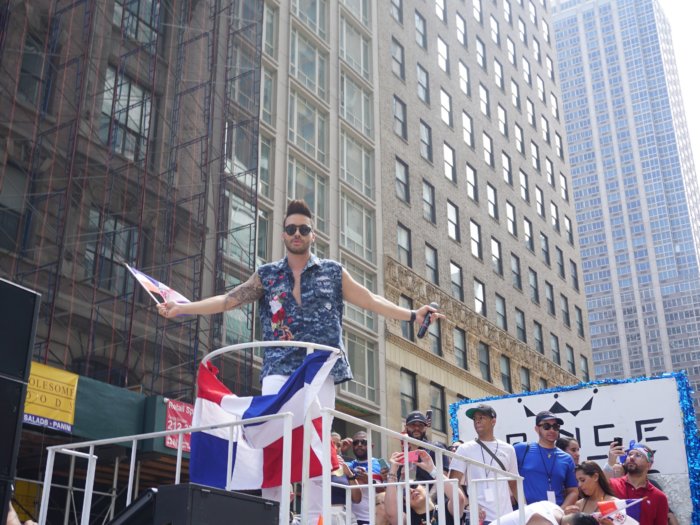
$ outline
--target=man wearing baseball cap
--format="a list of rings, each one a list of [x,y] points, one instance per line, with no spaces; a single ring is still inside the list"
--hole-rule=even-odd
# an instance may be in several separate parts
[[[438,442],[432,442],[427,439],[427,431],[431,424],[430,418],[420,411],[416,410],[407,414],[404,429],[405,434],[410,437],[447,450],[445,444]],[[429,474],[422,469],[416,469],[416,479],[420,481],[428,481],[433,479]],[[449,458],[443,455],[443,469],[446,473],[449,467]],[[433,451],[429,450],[428,452],[435,464],[438,464]],[[422,448],[413,444],[409,443],[409,450],[415,450]]]
[[[542,411],[536,415],[536,422],[535,431],[538,436],[538,442],[526,442],[518,443],[514,446],[517,459],[519,472],[524,478],[524,491],[525,499],[528,504],[539,501],[547,500],[564,508],[568,505],[573,505],[578,498],[578,484],[575,473],[575,466],[573,460],[569,454],[557,448],[556,443],[563,420],[559,418],[549,411]]]
[[[613,491],[622,499],[631,499],[646,498],[634,509],[630,509],[629,514],[635,516],[641,525],[664,525],[668,523],[669,506],[666,494],[651,484],[648,477],[648,473],[654,461],[654,451],[646,445],[641,443],[634,443],[632,447],[626,451],[626,458],[623,465],[626,475],[622,477],[609,480]]]
[[[477,437],[460,445],[456,452],[457,455],[518,475],[518,467],[514,448],[509,444],[495,438],[494,433],[496,422],[496,411],[489,405],[481,404],[467,409],[466,414],[472,420]],[[494,521],[498,517],[513,511],[511,496],[516,490],[515,481],[497,480],[477,483],[478,505],[485,512],[484,525]],[[454,458],[450,465],[449,477],[459,480],[460,484],[467,485],[471,479],[484,479],[495,478],[495,474],[491,471],[467,462],[459,458]]]

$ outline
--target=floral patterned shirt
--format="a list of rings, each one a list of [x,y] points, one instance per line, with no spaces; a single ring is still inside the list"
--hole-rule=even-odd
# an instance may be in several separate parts
[[[343,299],[342,292],[342,266],[336,261],[318,258],[312,255],[301,273],[301,304],[297,303],[292,294],[294,279],[292,271],[288,264],[287,258],[261,266],[257,271],[265,292],[259,301],[259,313],[264,341],[281,340],[285,341],[296,340],[326,345],[344,350],[342,336]],[[306,355],[306,349],[289,347],[275,348],[264,348],[261,378],[270,375],[290,375],[300,366]],[[336,384],[353,378],[347,359],[343,357],[337,361],[331,373]]]

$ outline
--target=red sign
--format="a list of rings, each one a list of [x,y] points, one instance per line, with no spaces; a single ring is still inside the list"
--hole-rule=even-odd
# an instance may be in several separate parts
[[[191,427],[193,414],[193,405],[185,402],[168,399],[166,413],[166,430],[176,430]],[[165,446],[176,450],[178,446],[178,434],[173,435],[169,435],[165,437]],[[182,448],[183,452],[190,452],[190,433],[183,434],[183,441]]]

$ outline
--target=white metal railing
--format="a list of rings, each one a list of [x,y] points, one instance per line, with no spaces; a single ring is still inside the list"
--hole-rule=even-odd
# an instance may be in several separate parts
[[[183,437],[187,433],[224,428],[230,428],[227,464],[227,481],[231,480],[231,459],[236,427],[278,419],[283,419],[282,482],[279,515],[279,525],[287,523],[290,507],[289,498],[284,497],[291,492],[292,432],[292,413],[286,412],[272,415],[217,424],[156,432],[47,447],[47,457],[39,517],[39,525],[46,525],[51,487],[60,485],[52,484],[54,463],[57,453],[71,456],[71,473],[75,459],[85,459],[88,463],[80,525],[89,525],[96,466],[98,457],[94,449],[101,446],[130,443],[131,452],[126,501],[126,507],[132,502],[136,468],[137,448],[138,442],[173,435],[178,435],[176,468],[174,484],[180,483],[181,474]],[[346,525],[351,525],[350,490],[356,488],[368,488],[368,509],[375,509],[376,489],[392,485],[403,487],[405,498],[405,509],[400,508],[402,498],[397,498],[397,516],[403,512],[410,513],[409,487],[416,485],[435,485],[439,502],[445,501],[445,483],[457,483],[439,476],[437,480],[416,482],[408,479],[391,483],[375,482],[372,477],[371,454],[368,458],[368,484],[348,486],[331,483],[331,461],[322,461],[322,512],[324,523],[331,523],[331,485],[346,489]],[[459,456],[447,450],[329,408],[322,408],[323,427],[322,434],[322,457],[331,458],[331,440],[330,436],[333,417],[341,419],[366,430],[367,434],[367,450],[372,451],[372,431],[379,433],[382,437],[399,440],[405,453],[404,470],[408,472],[409,464],[407,458],[409,443],[434,453],[436,466],[441,472],[444,455],[453,458]],[[468,494],[471,503],[478,502],[477,485],[482,482],[515,480],[517,484],[517,497],[520,510],[520,522],[524,524],[523,478],[500,469],[460,456],[463,461],[480,467],[493,474],[495,478],[470,480]],[[294,341],[271,341],[231,345],[212,352],[203,358],[202,363],[222,354],[243,349],[273,347],[305,347],[308,353],[317,349],[336,352],[340,350],[328,346]],[[302,496],[301,523],[307,525],[309,497],[304,496],[304,489],[309,486],[310,442],[315,431],[309,418],[304,419],[304,443],[302,461]],[[473,504],[470,508],[471,523],[478,523],[478,505]],[[439,525],[445,525],[445,504],[438,505]],[[453,497],[452,506],[454,516],[461,514],[457,500]],[[370,524],[375,525],[374,513],[370,511]]]

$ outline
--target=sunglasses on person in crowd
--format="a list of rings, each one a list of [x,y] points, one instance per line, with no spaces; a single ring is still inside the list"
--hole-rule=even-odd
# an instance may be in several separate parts
[[[353,445],[353,446],[357,446],[361,445],[363,446],[367,446],[367,440],[365,439],[357,439],[352,441]]]
[[[552,424],[548,423],[544,423],[540,425],[538,425],[546,431],[548,431],[552,429],[559,431],[561,427],[558,423]]]
[[[302,236],[306,236],[310,234],[312,230],[311,226],[305,225],[295,225],[292,224],[285,226],[284,231],[289,236],[296,235],[297,229]]]

